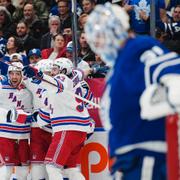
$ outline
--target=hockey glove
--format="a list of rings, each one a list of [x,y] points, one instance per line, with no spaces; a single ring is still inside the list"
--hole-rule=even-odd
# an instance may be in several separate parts
[[[43,75],[43,73],[42,72],[37,70],[36,68],[30,66],[26,66],[23,68],[23,72],[24,76],[29,77],[27,78],[31,78],[42,79]]]
[[[37,122],[37,117],[39,113],[37,112],[39,111],[37,111],[33,113],[32,118],[32,122]]]

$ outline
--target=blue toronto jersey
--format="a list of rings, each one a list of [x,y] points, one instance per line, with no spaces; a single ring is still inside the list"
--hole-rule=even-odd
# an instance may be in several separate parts
[[[158,42],[152,38],[147,36],[140,36],[128,40],[125,47],[120,50],[111,76],[108,81],[106,90],[109,94],[109,107],[108,107],[110,123],[112,128],[110,131],[109,136],[110,154],[111,156],[120,155],[131,152],[137,155],[147,154],[161,156],[166,152],[165,133],[165,119],[163,118],[153,121],[149,121],[141,119],[140,114],[140,109],[139,100],[142,93],[146,87],[153,83],[158,82],[163,75],[169,73],[179,73],[180,69],[180,59],[178,59],[177,54],[169,51]]]

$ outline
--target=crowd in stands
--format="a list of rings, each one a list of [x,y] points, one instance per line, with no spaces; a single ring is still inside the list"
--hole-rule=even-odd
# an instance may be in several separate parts
[[[1,55],[2,59],[0,65],[1,74],[6,74],[7,70],[6,63],[12,60],[11,55],[15,53],[15,55],[20,54],[16,57],[20,60],[23,61],[24,65],[31,63],[36,59],[51,59],[52,61],[57,58],[64,57],[69,57],[74,63],[73,54],[73,47],[72,36],[76,34],[78,38],[78,46],[76,64],[85,71],[85,73],[89,78],[100,77],[105,77],[110,67],[102,62],[99,56],[93,53],[86,41],[86,37],[84,31],[84,25],[88,17],[88,16],[96,5],[97,4],[104,3],[108,0],[77,0],[77,32],[73,33],[72,28],[72,22],[71,1],[65,0],[21,0],[17,1],[5,0],[0,0],[0,26],[1,50],[6,53]],[[167,47],[175,52],[180,53],[180,5],[178,0],[172,0],[167,3],[162,0],[155,0],[156,24],[156,38]],[[150,0],[112,0],[112,2],[124,7],[130,15],[131,30],[140,35],[150,35]]]

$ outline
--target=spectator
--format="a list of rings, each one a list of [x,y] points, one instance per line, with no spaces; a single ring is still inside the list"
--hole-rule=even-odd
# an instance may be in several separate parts
[[[40,41],[40,39],[44,33],[45,33],[47,29],[44,25],[44,24],[38,17],[35,12],[35,10],[33,4],[28,3],[24,6],[23,11],[23,20],[27,23],[29,27],[30,33],[32,36]],[[40,43],[39,44],[40,46]]]
[[[61,25],[60,24],[60,29],[62,32],[64,28],[67,27],[71,27],[71,19],[70,8],[69,4],[67,0],[59,0],[58,3],[58,8]]]
[[[87,20],[88,14],[84,13],[82,14],[81,14],[78,20],[79,24],[79,29],[82,31],[84,28],[84,26]]]
[[[170,22],[168,23],[159,22],[157,25],[160,32],[161,30],[163,35],[162,41],[163,39],[163,43],[167,48],[180,54],[180,5],[177,5],[174,9],[172,14],[172,18]]]
[[[172,13],[172,17],[171,22],[180,22],[180,5],[179,5],[175,6],[175,7]]]
[[[68,42],[72,41],[72,31],[71,27],[64,27],[62,34],[63,34],[65,40],[65,44],[68,44]]]
[[[62,34],[58,34],[53,37],[54,41],[54,45],[53,48],[43,49],[41,52],[43,60],[44,59],[56,59],[61,57],[65,57],[65,50],[66,50],[65,46],[65,42],[64,38]]]
[[[95,60],[95,55],[91,50],[86,40],[85,34],[83,31],[80,33],[79,42],[80,46],[78,56],[83,60],[89,63],[90,67],[91,65]]]
[[[49,32],[48,32],[42,36],[41,41],[40,48],[43,49],[49,48],[53,47],[54,42],[53,40],[53,36],[54,36],[59,33],[60,29],[60,20],[58,16],[52,15],[54,16],[50,16],[48,22],[49,28]]]
[[[48,13],[48,8],[45,2],[41,0],[33,0],[33,3],[36,13],[40,20],[45,21],[49,20],[48,19],[49,11]]]
[[[82,7],[83,13],[90,14],[93,9],[94,9],[95,5],[96,5],[95,0],[82,0]]]
[[[156,21],[168,22],[168,18],[166,14],[166,1],[164,0],[159,0],[155,1],[155,9],[156,13],[155,11],[156,15]]]
[[[0,32],[1,32],[3,37],[6,39],[8,39],[10,36],[15,34],[15,26],[12,22],[11,16],[9,12],[5,7],[1,6],[0,7]]]
[[[7,54],[10,55],[14,53],[18,53],[23,51],[21,42],[20,41],[16,36],[10,36],[8,39],[6,47]]]
[[[49,16],[56,15],[58,16],[59,15],[58,6],[57,4],[59,0],[55,0],[55,2],[51,8],[50,11]]]
[[[29,27],[32,27],[34,22],[39,20],[37,14],[36,16],[33,4],[28,3],[26,4],[25,5],[23,9],[23,20],[27,23]]]
[[[29,62],[27,58],[27,57],[23,51],[22,43],[20,41],[16,36],[12,36],[8,39],[6,47],[6,53],[3,59],[3,60],[8,61],[10,61],[10,56],[15,53],[19,53],[22,57],[23,60],[22,61],[23,65],[25,65],[29,64]]]
[[[67,45],[66,48],[66,57],[71,60],[74,64],[77,64],[77,68],[81,69],[83,71],[85,78],[90,74],[91,69],[88,63],[80,58],[81,57],[77,57],[76,62],[74,62],[73,55],[73,44],[71,40]]]
[[[130,16],[130,23],[131,27],[136,33],[141,34],[149,34],[150,32],[150,0],[145,1],[139,0],[134,0],[130,1],[126,1],[128,2],[124,4],[124,8],[126,9]],[[165,7],[165,1],[163,0],[158,0],[156,1],[155,2],[155,8],[156,22],[158,22],[161,20],[164,22],[168,21],[167,20],[166,12]]]
[[[27,23],[23,21],[20,21],[17,25],[16,32],[17,36],[23,45],[23,47],[26,53],[28,54],[29,50],[35,48],[39,48],[39,44],[37,40],[32,37],[29,33],[29,29]]]
[[[168,17],[168,18],[172,18],[172,14],[174,10],[175,7],[180,4],[180,1],[178,0],[170,0],[172,1],[168,1],[166,4],[166,13]]]
[[[11,0],[0,0],[0,6],[2,6],[6,7],[6,9],[10,12],[11,16],[12,16],[16,8],[15,7],[12,3]]]
[[[40,49],[37,49],[33,48],[35,49],[31,49],[28,54],[28,58],[31,65],[34,65],[42,59],[41,57],[41,53]]]
[[[16,7],[16,9],[14,13],[13,14],[12,18],[14,23],[18,23],[23,17],[23,9],[25,4],[25,0],[18,0],[18,2],[15,7]]]
[[[130,0],[128,4],[125,4],[125,8],[129,13],[130,17],[130,21],[131,27],[136,33],[141,34],[149,34],[150,32],[150,1],[145,1],[137,0],[139,1],[133,0],[131,2]]]

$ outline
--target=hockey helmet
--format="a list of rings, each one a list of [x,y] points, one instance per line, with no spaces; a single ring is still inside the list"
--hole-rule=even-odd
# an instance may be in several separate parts
[[[73,65],[72,61],[70,59],[66,58],[59,58],[55,60],[53,64],[53,65],[58,66],[58,67],[60,71],[60,73],[65,73],[63,74],[70,75],[72,73]]]

